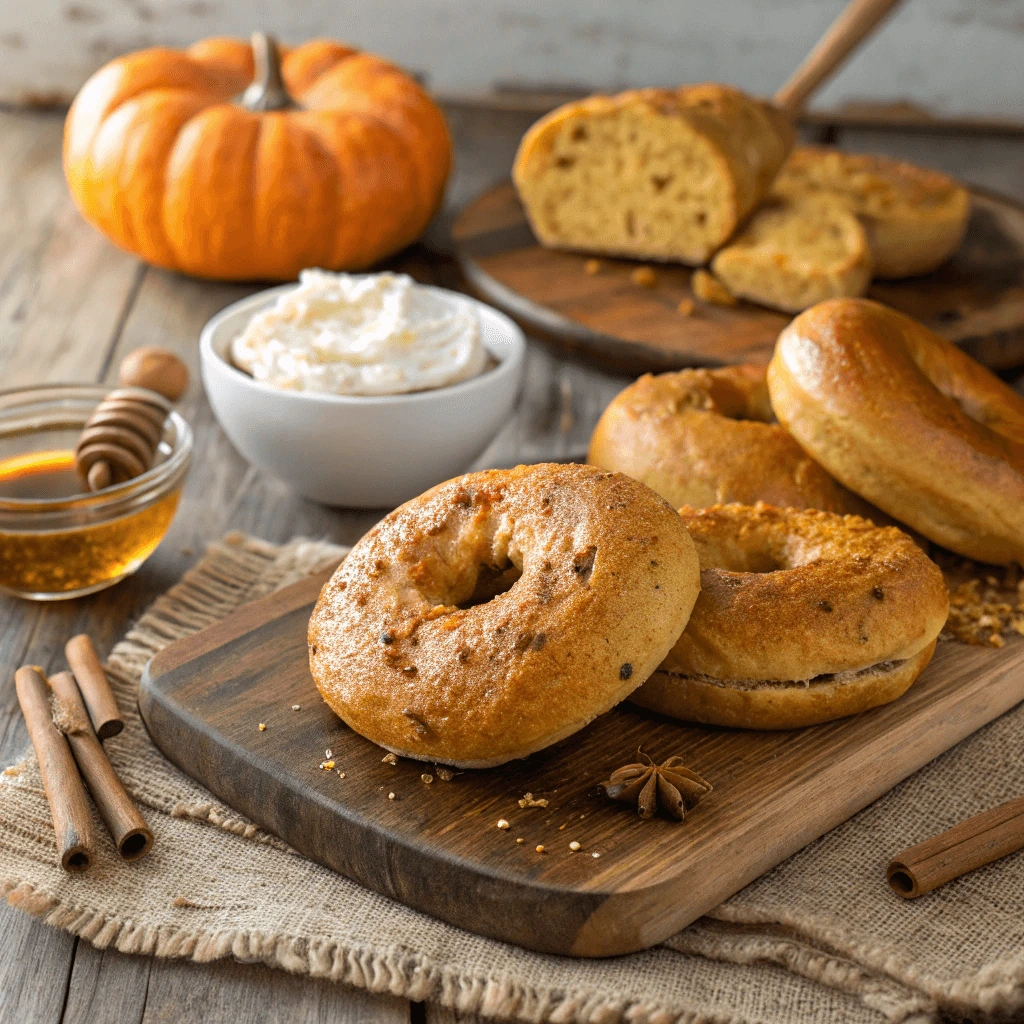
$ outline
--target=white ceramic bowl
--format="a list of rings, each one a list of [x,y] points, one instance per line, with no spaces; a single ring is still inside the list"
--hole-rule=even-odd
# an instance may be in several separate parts
[[[279,389],[255,380],[229,363],[229,347],[252,316],[295,285],[291,284],[258,293],[224,308],[206,324],[199,339],[203,382],[213,411],[232,443],[253,464],[283,479],[306,497],[326,504],[358,508],[392,508],[466,469],[493,439],[511,413],[521,385],[526,341],[520,328],[504,314],[470,298],[479,315],[482,343],[498,364],[474,378],[444,388],[391,396],[339,396]]]

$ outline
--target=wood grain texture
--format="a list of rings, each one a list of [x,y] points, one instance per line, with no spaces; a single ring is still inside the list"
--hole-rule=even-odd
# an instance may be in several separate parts
[[[589,357],[606,366],[637,373],[703,365],[769,362],[777,335],[791,318],[746,301],[731,309],[697,302],[693,314],[683,316],[678,307],[681,300],[693,300],[689,267],[656,265],[657,286],[643,288],[630,277],[638,262],[601,257],[597,274],[587,274],[588,255],[542,248],[535,240],[512,184],[503,183],[485,193],[467,207],[455,223],[453,232],[461,265],[470,285],[482,298],[505,310],[526,328],[569,351]],[[980,188],[973,190],[974,208],[966,239],[951,260],[932,274],[916,279],[874,282],[867,295],[914,317],[996,370],[1024,364],[1024,206]]]
[[[447,783],[422,762],[384,763],[382,750],[348,729],[322,702],[309,675],[305,625],[326,575],[321,574],[254,603],[205,633],[176,642],[154,658],[140,688],[140,708],[154,741],[171,760],[227,802],[310,857],[392,898],[466,929],[548,953],[605,957],[644,948],[663,940],[814,839],[844,821],[928,761],[1024,698],[1024,639],[1011,641],[1003,651],[943,643],[923,676],[900,701],[839,722],[793,732],[761,733],[683,725],[622,704],[568,740],[526,759],[483,771],[466,771]],[[659,819],[645,822],[596,788],[616,768],[633,760],[640,745],[658,761],[676,753],[716,788],[680,825]],[[545,808],[520,808],[517,802],[527,791],[550,801]],[[320,768],[329,749],[335,770]],[[511,823],[507,831],[495,828],[501,817]]]

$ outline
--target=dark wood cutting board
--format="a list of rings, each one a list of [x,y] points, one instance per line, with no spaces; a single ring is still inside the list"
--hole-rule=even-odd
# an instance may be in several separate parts
[[[651,290],[634,283],[629,276],[642,263],[602,257],[598,274],[586,274],[587,255],[543,248],[535,239],[513,186],[509,182],[485,193],[464,210],[453,227],[457,255],[468,282],[480,297],[506,311],[529,331],[584,356],[626,372],[660,371],[698,365],[768,363],[778,334],[792,317],[744,301],[733,309],[697,303],[695,314],[686,317],[678,311],[679,300],[692,299],[689,267],[653,264],[659,284]],[[867,295],[915,317],[995,370],[1024,365],[1024,208],[1012,200],[972,187],[973,214],[965,240],[949,262],[928,276],[900,281],[874,281]]]
[[[844,821],[921,766],[1024,698],[1024,639],[1014,638],[1001,650],[942,643],[923,677],[897,702],[840,722],[792,732],[764,733],[682,725],[623,704],[567,740],[525,760],[443,781],[434,766],[403,759],[395,767],[382,762],[383,751],[351,731],[322,703],[308,670],[306,632],[308,618],[325,576],[318,576],[247,606],[223,622],[171,645],[151,661],[138,698],[144,720],[156,744],[172,761],[230,805],[308,856],[400,902],[475,932],[550,953],[603,957],[638,950],[663,940],[814,839]],[[659,819],[644,822],[626,806],[609,802],[596,787],[614,769],[633,760],[640,745],[658,761],[676,753],[713,783],[714,791],[681,824]],[[517,801],[529,791],[549,806],[521,809]],[[337,768],[321,769],[328,748]]]

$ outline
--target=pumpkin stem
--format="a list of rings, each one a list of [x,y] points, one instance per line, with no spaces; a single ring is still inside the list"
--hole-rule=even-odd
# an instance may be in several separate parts
[[[254,81],[244,92],[239,101],[246,109],[256,112],[283,110],[296,105],[285,88],[281,71],[281,60],[277,42],[273,36],[262,32],[254,32],[251,37],[255,69]]]

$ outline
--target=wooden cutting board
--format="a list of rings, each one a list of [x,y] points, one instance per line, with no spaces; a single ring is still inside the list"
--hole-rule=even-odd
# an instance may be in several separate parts
[[[846,720],[799,731],[766,733],[682,725],[623,704],[564,742],[519,762],[442,779],[434,766],[403,759],[395,767],[382,762],[383,751],[345,727],[320,699],[308,670],[305,627],[325,575],[306,580],[242,609],[221,623],[169,646],[151,661],[140,688],[140,710],[154,741],[172,761],[227,803],[303,853],[382,894],[471,931],[549,953],[599,957],[640,950],[666,938],[808,843],[845,820],[940,753],[1024,698],[1024,639],[1013,637],[1002,650],[942,643],[927,671],[901,700]],[[677,753],[715,789],[682,823],[640,819],[629,807],[608,801],[597,787],[615,768],[633,761],[640,745],[658,761]],[[518,801],[528,792],[549,802],[546,807],[519,808]],[[337,768],[321,769],[328,749]]]
[[[480,297],[504,310],[531,332],[606,365],[632,373],[744,362],[768,363],[778,334],[792,317],[744,302],[730,309],[698,303],[695,314],[686,317],[678,311],[679,301],[692,298],[689,267],[653,264],[659,284],[651,290],[632,282],[630,275],[642,263],[602,257],[598,274],[585,272],[589,256],[541,247],[534,237],[512,184],[507,182],[482,195],[459,216],[453,228],[457,254],[467,280]],[[928,276],[900,281],[872,283],[868,296],[917,318],[995,370],[1024,365],[1024,207],[1008,199],[974,187],[972,217],[964,243],[949,262]]]

